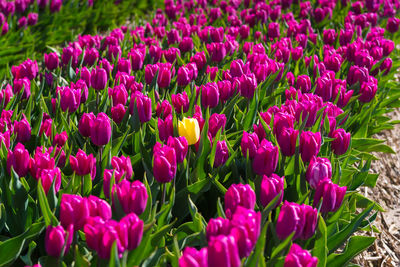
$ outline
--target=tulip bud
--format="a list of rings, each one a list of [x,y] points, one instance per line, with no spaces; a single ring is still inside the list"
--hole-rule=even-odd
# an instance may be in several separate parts
[[[121,219],[118,226],[119,236],[121,240],[121,243],[125,243],[124,247],[129,250],[132,250],[138,247],[142,239],[143,233],[143,226],[144,224],[135,213],[131,213]],[[122,242],[125,238],[126,242]]]
[[[131,63],[129,59],[121,58],[120,58],[118,62],[118,71],[120,72],[127,73],[129,75],[131,72]]]
[[[378,88],[376,78],[375,81],[373,80],[369,82],[363,82],[361,85],[360,92],[359,90],[360,95],[359,100],[360,102],[367,103],[371,101],[375,96]]]
[[[92,155],[94,154],[86,155],[86,153],[80,149],[78,149],[78,154],[77,152],[76,157],[72,156],[70,156],[70,164],[72,169],[77,175],[82,176],[89,174],[91,175],[92,181],[95,177],[96,173],[96,158]]]
[[[264,138],[261,143],[258,149],[257,149],[255,157],[254,157],[252,166],[255,173],[259,175],[265,175],[270,176],[276,169],[278,161],[279,156],[279,152],[277,147],[273,146],[273,144],[265,139]]]
[[[309,76],[305,75],[301,75],[297,77],[296,86],[297,89],[302,91],[302,93],[308,93],[311,89],[311,81]]]
[[[59,59],[58,55],[54,52],[52,53],[46,54],[45,52],[44,57],[44,59],[46,68],[50,71],[54,70],[55,68],[56,70],[59,65]]]
[[[138,91],[135,91],[131,96],[131,100],[129,108],[130,108],[130,112],[133,116],[134,110],[134,104],[136,101],[136,105],[140,122],[144,123],[145,122],[150,121],[152,114],[151,100],[149,97]]]
[[[10,147],[10,131],[7,131],[3,133],[0,132],[0,142],[1,142],[4,144],[7,149]],[[0,143],[0,147],[1,147],[1,143]]]
[[[7,170],[10,175],[11,175],[11,167],[13,167],[14,171],[17,173],[19,177],[24,177],[28,174],[29,160],[29,154],[28,150],[26,150],[23,144],[19,143],[15,146],[14,151],[9,150],[7,156]]]
[[[78,129],[82,136],[87,137],[89,137],[91,133],[91,128],[93,127],[93,123],[96,118],[96,117],[92,112],[90,113],[84,113],[81,118],[78,124]]]
[[[122,180],[120,183],[116,184],[113,190],[113,194],[116,194],[119,202],[123,210],[126,214],[133,213],[139,215],[143,213],[146,207],[147,200],[148,196],[147,193],[146,188],[143,183],[139,181],[129,182],[126,180]],[[113,198],[113,202],[115,206],[115,204]]]
[[[188,68],[184,66],[181,66],[178,71],[177,76],[177,82],[178,86],[183,87],[187,86],[190,82],[191,80],[189,76],[189,72],[190,72]]]
[[[284,267],[291,267],[295,266],[302,267],[316,267],[318,263],[318,258],[316,257],[312,257],[312,256],[307,250],[303,250],[300,246],[295,243],[293,243],[289,252],[285,258]]]
[[[171,82],[171,70],[169,66],[167,65],[161,65],[159,68],[157,83],[160,88],[168,88]]]
[[[226,236],[222,234],[211,239],[208,243],[208,266],[213,267],[211,266],[226,267],[239,267],[241,264],[239,255],[238,246],[236,242],[234,237],[230,235]]]
[[[64,228],[68,228],[71,225],[73,225],[75,231],[82,229],[86,221],[90,214],[89,204],[85,199],[78,195],[63,194],[61,199],[60,208],[60,220],[61,224]]]
[[[41,170],[45,169],[52,170],[55,168],[55,159],[51,157],[50,150],[43,149],[42,147],[37,147],[35,153],[34,157],[29,159],[29,167],[30,173],[34,178],[38,180],[40,178],[40,174]]]
[[[118,184],[122,179],[127,177],[124,177],[124,172],[122,171],[111,169],[106,169],[104,170],[103,181],[103,191],[106,198],[110,198],[110,192],[111,180],[114,174],[115,184]]]
[[[254,74],[249,74],[251,75],[243,75],[238,79],[235,80],[236,83],[238,83],[238,88],[242,96],[247,98],[252,99],[254,95],[254,93],[257,87],[257,82],[256,78]],[[235,87],[235,82],[234,85]]]
[[[14,124],[14,134],[16,134],[17,135],[16,140],[16,142],[19,142],[24,143],[29,141],[31,137],[31,127],[28,121],[26,120],[25,115],[23,115],[23,119],[20,120],[22,121],[15,121]]]
[[[62,226],[58,226],[54,227],[50,225],[46,228],[45,244],[45,248],[48,255],[58,258],[63,256],[67,254],[73,239],[73,231],[72,226],[68,227],[66,231]]]
[[[316,188],[316,191],[314,197],[313,206],[318,207],[322,197],[322,203],[320,211],[323,212],[333,212],[337,210],[341,205],[344,197],[346,193],[347,187],[340,187],[336,184],[332,183],[332,181],[328,178],[324,178],[326,179],[321,180]]]
[[[310,131],[304,131],[301,133],[300,140],[300,153],[303,161],[305,162],[309,162],[312,158],[313,156],[317,156],[320,150],[321,144],[321,136],[320,132],[314,133]]]
[[[176,157],[177,163],[182,163],[186,157],[188,150],[188,143],[185,137],[183,136],[178,137],[174,137],[170,136],[171,137],[168,137],[167,145],[174,148],[176,153]]]
[[[209,83],[205,85],[202,85],[201,90],[201,103],[203,107],[206,107],[213,108],[217,106],[219,101],[219,93],[218,88],[216,83],[215,82],[213,83]]]
[[[250,160],[251,159],[253,159],[256,154],[257,149],[259,146],[259,139],[256,133],[254,133],[250,134],[245,131],[243,131],[243,136],[241,142],[241,147],[242,153],[244,157],[247,157],[247,153],[249,153]]]
[[[21,99],[29,99],[29,98],[31,94],[31,84],[29,79],[27,78],[23,78],[21,79],[15,79],[14,82],[13,93],[15,94],[19,94],[23,89]]]
[[[193,41],[191,37],[184,37],[180,43],[179,45],[179,49],[180,49],[182,53],[184,53],[192,50],[194,47]]]
[[[349,70],[347,78],[347,82],[350,85],[356,84],[358,82],[361,84],[365,82],[368,82],[368,69],[364,67],[360,67],[355,65],[352,65]]]
[[[218,63],[222,61],[225,58],[226,54],[226,49],[223,43],[217,43],[213,42],[215,43],[207,44],[207,49],[210,55],[211,59],[212,62],[216,62]],[[201,69],[203,68],[199,68],[199,66],[198,65],[198,69]]]
[[[0,106],[3,102],[4,104],[3,108],[4,107],[6,107],[8,103],[9,103],[11,98],[14,96],[13,91],[11,85],[7,84],[6,87],[1,90],[0,91]]]
[[[69,87],[61,87],[57,88],[58,93],[59,91],[60,97],[60,106],[63,112],[67,111],[67,109],[70,114],[77,110],[80,104],[81,96],[81,90],[79,89],[73,89]]]
[[[219,114],[216,113],[212,114],[209,120],[209,133],[211,133],[211,137],[215,137],[220,129],[221,129],[221,133],[222,133],[225,127],[226,122],[226,118],[225,114]]]
[[[125,173],[125,178],[127,179],[131,179],[133,174],[132,164],[131,161],[130,157],[121,156],[119,157],[114,156],[111,161],[111,164],[113,168],[124,173]]]
[[[229,153],[227,145],[225,140],[221,141],[218,141],[216,147],[215,157],[214,162],[214,166],[212,167],[216,168],[221,166],[225,164],[229,157]]]
[[[280,33],[279,24],[274,22],[272,22],[268,24],[268,37],[274,39],[279,37],[280,35]]]
[[[198,250],[195,248],[190,247],[186,247],[183,251],[182,255],[179,259],[179,267],[207,267],[208,265],[208,252],[207,247],[201,248],[203,249]]]
[[[128,97],[128,93],[124,85],[122,84],[117,86],[116,86],[113,88],[109,88],[109,92],[108,93],[109,95],[112,99],[112,105],[113,107],[119,104],[125,105],[127,101]]]
[[[200,71],[203,70],[204,67],[207,61],[206,59],[205,52],[203,51],[201,52],[197,52],[190,60],[191,63],[195,63],[197,65],[197,69]]]
[[[188,145],[196,144],[198,141],[200,137],[200,131],[199,124],[197,120],[193,118],[186,118],[186,117],[182,119],[184,120],[178,122],[178,131],[179,135],[185,137],[188,142]]]
[[[187,94],[185,90],[182,94],[172,94],[171,96],[172,104],[174,107],[175,111],[179,114],[187,112],[189,108],[189,99]]]
[[[256,201],[256,197],[255,193],[251,187],[247,184],[234,184],[230,186],[225,194],[225,210],[227,214],[227,217],[230,218],[235,212],[238,206],[245,207],[243,208],[250,209],[254,209],[254,208]]]
[[[337,35],[334,29],[325,29],[323,32],[323,40],[324,44],[333,45],[333,44],[336,40]]]
[[[111,210],[111,206],[104,200],[97,197],[93,195],[91,195],[85,200],[88,202],[89,212],[89,216],[92,217],[99,217],[106,221],[110,220],[112,214]]]
[[[172,107],[168,100],[163,100],[161,104],[159,102],[157,103],[156,114],[157,117],[161,117],[165,118],[172,113]]]
[[[108,144],[110,140],[111,136],[111,125],[109,117],[104,113],[98,113],[97,118],[93,120],[90,137],[91,137],[91,141],[96,145],[98,146],[102,146]]]
[[[390,32],[391,33],[395,33],[399,30],[400,20],[400,19],[399,19],[395,17],[392,17],[388,19],[386,27],[386,30]]]
[[[340,128],[335,130],[332,133],[332,138],[334,138],[336,139],[332,141],[331,146],[331,147],[333,151],[336,155],[341,155],[347,152],[347,151],[349,147],[351,136],[351,134],[344,131],[346,130]]]
[[[119,104],[111,108],[111,116],[113,120],[116,124],[120,124],[125,116],[126,110],[124,106],[125,105]]]
[[[91,86],[96,90],[103,90],[106,88],[107,82],[107,73],[105,69],[101,68],[94,68],[91,72],[90,77],[91,75]]]
[[[27,19],[28,25],[32,26],[37,24],[38,20],[38,14],[36,13],[29,13]]]
[[[311,188],[316,189],[319,182],[325,178],[331,178],[332,176],[332,167],[330,162],[329,159],[325,158],[321,158],[313,156],[307,169],[306,174],[306,179],[309,183],[311,187]]]
[[[297,141],[298,134],[299,134],[298,130],[294,130],[293,128],[284,128],[279,134],[278,132],[277,140],[280,148],[280,152],[285,156],[292,156],[294,155]]]
[[[56,194],[59,190],[61,185],[61,172],[59,168],[54,168],[56,169],[41,169],[38,175],[43,188],[46,194],[47,195],[50,188],[52,184],[54,179],[55,179],[54,184],[54,189]]]
[[[154,148],[153,156],[154,156],[153,166],[153,170],[154,178],[160,183],[166,183],[171,181],[175,177],[176,173],[177,166],[175,149],[166,145],[164,146],[157,142]]]
[[[264,175],[261,182],[260,197],[260,201],[264,208],[265,207],[280,193],[282,193],[281,194],[278,201],[273,208],[275,208],[279,206],[282,201],[283,197],[284,189],[284,177],[280,177],[275,174],[273,174],[269,177]]]
[[[171,114],[165,118],[165,120],[158,118],[158,124],[157,122],[158,127],[159,137],[162,142],[166,142],[169,137],[173,136],[173,124],[172,120],[173,120],[172,114]]]
[[[51,0],[50,7],[50,9],[51,13],[55,13],[60,11],[62,4],[62,0]]]
[[[99,53],[96,48],[88,48],[85,52],[83,61],[84,65],[91,66],[92,66],[99,57]]]
[[[145,56],[137,49],[132,49],[130,53],[128,53],[128,58],[130,59],[132,68],[133,71],[137,71],[141,69],[142,69]]]
[[[317,223],[317,210],[309,206],[304,204],[300,205],[296,203],[293,203],[285,201],[281,208],[278,218],[276,226],[276,231],[279,239],[283,240],[287,238],[293,231],[296,234],[293,236],[293,240],[300,238],[305,240],[309,238],[314,234]]]
[[[228,80],[224,80],[222,81],[218,81],[217,84],[220,96],[220,100],[223,102],[227,101],[230,97],[232,97],[235,92],[230,81]]]

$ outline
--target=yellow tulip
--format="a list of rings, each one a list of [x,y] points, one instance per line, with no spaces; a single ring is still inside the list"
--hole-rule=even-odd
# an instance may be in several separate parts
[[[200,129],[198,121],[194,118],[186,118],[186,117],[182,119],[184,120],[178,122],[178,129],[179,135],[185,137],[187,140],[189,145],[196,144],[198,141],[200,137]]]

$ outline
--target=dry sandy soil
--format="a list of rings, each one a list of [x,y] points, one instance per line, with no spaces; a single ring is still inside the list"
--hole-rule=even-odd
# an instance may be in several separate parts
[[[386,211],[379,214],[377,220],[373,223],[380,231],[380,233],[367,233],[367,235],[371,235],[377,238],[374,245],[356,258],[354,262],[362,266],[400,266],[400,125],[396,124],[392,130],[382,132],[381,134],[375,136],[375,138],[386,140],[386,144],[392,147],[396,154],[390,154],[378,153],[374,154],[381,160],[373,162],[373,173],[380,173],[376,187],[372,189],[366,187],[361,189],[361,193],[378,202]],[[394,120],[400,120],[400,110],[396,110],[389,115]]]

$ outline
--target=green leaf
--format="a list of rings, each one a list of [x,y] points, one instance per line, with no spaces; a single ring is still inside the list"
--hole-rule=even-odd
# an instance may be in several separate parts
[[[44,222],[42,222],[33,224],[29,227],[27,231],[20,235],[9,239],[0,244],[0,266],[4,266],[10,264],[18,258],[18,257],[30,240],[36,237],[44,230],[45,226]]]
[[[312,251],[312,255],[318,258],[318,267],[324,267],[326,266],[328,250],[327,245],[327,230],[325,222],[320,213],[319,215],[318,230],[316,236],[316,240],[314,245],[314,249]]]
[[[90,266],[90,262],[84,257],[80,254],[79,250],[78,245],[75,245],[75,262],[77,266],[85,267],[89,267]]]
[[[52,225],[55,226],[58,224],[58,220],[57,219],[54,215],[50,208],[43,188],[41,182],[38,182],[37,191],[39,204],[45,221],[46,226]]]
[[[330,252],[334,251],[338,248],[356,231],[358,227],[362,222],[368,215],[374,207],[374,205],[372,202],[363,212],[358,215],[348,224],[341,230],[328,238],[328,248]]]
[[[112,245],[110,258],[109,263],[109,267],[119,267],[121,266],[120,263],[118,254],[117,241],[114,241],[113,245]]]
[[[372,245],[376,238],[375,237],[363,236],[355,236],[351,237],[343,253],[339,254],[333,254],[329,255],[328,259],[327,266],[337,267],[346,266],[347,263],[360,253]]]

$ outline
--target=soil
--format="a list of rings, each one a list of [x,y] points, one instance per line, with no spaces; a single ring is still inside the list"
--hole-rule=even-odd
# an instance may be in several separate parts
[[[386,211],[381,213],[380,212],[374,224],[380,231],[380,233],[362,233],[370,236],[374,236],[377,238],[374,244],[366,251],[360,254],[353,262],[362,266],[400,266],[400,125],[396,124],[393,129],[385,131],[373,137],[376,138],[386,140],[386,144],[390,146],[396,152],[395,154],[379,153],[374,154],[381,160],[373,162],[372,168],[372,172],[380,174],[375,188],[371,188],[365,187],[361,189],[361,193],[380,204]],[[400,110],[396,110],[389,115],[394,120],[400,120]]]

